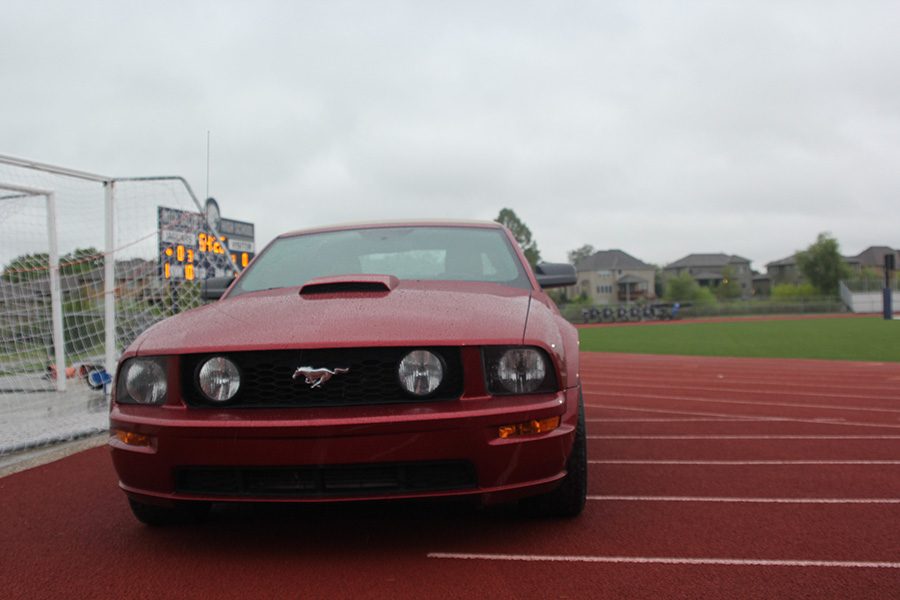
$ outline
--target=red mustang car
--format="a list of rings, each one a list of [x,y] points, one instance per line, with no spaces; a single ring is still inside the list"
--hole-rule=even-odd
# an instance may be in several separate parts
[[[586,492],[586,446],[576,330],[561,315],[541,288],[575,284],[572,266],[540,264],[533,273],[510,232],[494,222],[403,223],[328,227],[285,234],[276,238],[228,288],[211,280],[203,293],[220,300],[163,321],[146,330],[121,356],[110,415],[112,460],[136,518],[148,524],[160,524],[205,512],[213,502],[309,502],[470,496],[486,504],[518,500],[536,514],[574,517],[582,511]]]

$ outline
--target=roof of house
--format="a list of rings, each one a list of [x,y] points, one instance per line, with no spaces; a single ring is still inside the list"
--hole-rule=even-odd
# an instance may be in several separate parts
[[[715,267],[723,267],[731,264],[744,263],[749,264],[751,260],[735,255],[731,255],[723,253],[716,253],[714,254],[691,254],[665,266],[664,269]]]
[[[884,264],[884,257],[889,254],[893,253],[896,255],[900,254],[900,251],[898,251],[886,246],[871,246],[857,255],[855,258],[861,265],[868,267],[882,267]]]
[[[576,262],[576,272],[621,269],[644,270],[655,270],[655,266],[645,263],[621,250],[615,249],[598,251],[587,257],[582,258]]]
[[[788,257],[767,263],[766,268],[782,266],[796,266],[796,253]],[[858,256],[842,256],[844,261],[849,264],[855,264],[861,262],[859,257],[866,252],[877,247],[872,247],[862,253]],[[882,256],[882,260],[881,264],[883,264],[883,254]]]
[[[647,280],[636,276],[632,274],[628,274],[619,278],[616,282],[618,284],[638,284],[647,283]]]
[[[796,254],[795,254],[788,257],[767,263],[766,266],[767,268],[771,267],[784,266],[791,266],[796,265]]]
[[[697,280],[721,280],[725,277],[720,273],[707,271],[694,274],[693,278]]]

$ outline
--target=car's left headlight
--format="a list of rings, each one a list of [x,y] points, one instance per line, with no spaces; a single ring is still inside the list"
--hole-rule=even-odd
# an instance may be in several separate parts
[[[398,367],[398,376],[403,389],[414,396],[422,397],[429,396],[437,390],[444,378],[444,364],[440,357],[427,350],[413,350],[404,356],[401,360]]]
[[[486,347],[484,351],[484,362],[488,391],[492,394],[523,394],[553,391],[557,389],[554,367],[542,349],[531,347]]]
[[[116,385],[116,402],[128,404],[161,405],[165,403],[167,398],[167,377],[166,360],[161,357],[138,357],[127,360],[120,369]]]

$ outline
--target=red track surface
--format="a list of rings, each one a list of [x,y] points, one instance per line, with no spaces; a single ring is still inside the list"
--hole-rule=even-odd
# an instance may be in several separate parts
[[[590,499],[583,517],[570,521],[532,521],[507,510],[473,511],[445,505],[418,504],[317,507],[220,507],[206,524],[158,530],[139,525],[129,513],[104,448],[0,479],[0,593],[4,598],[367,597],[773,598],[900,598],[900,364],[584,354],[583,367],[590,441]]]

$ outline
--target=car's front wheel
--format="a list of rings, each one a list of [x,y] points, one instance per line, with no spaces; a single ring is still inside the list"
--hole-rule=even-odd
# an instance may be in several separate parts
[[[575,517],[581,513],[585,505],[587,492],[587,471],[588,463],[583,396],[579,391],[578,421],[571,453],[566,464],[567,473],[562,482],[557,488],[550,492],[542,495],[522,500],[519,505],[530,515],[546,517]]]

